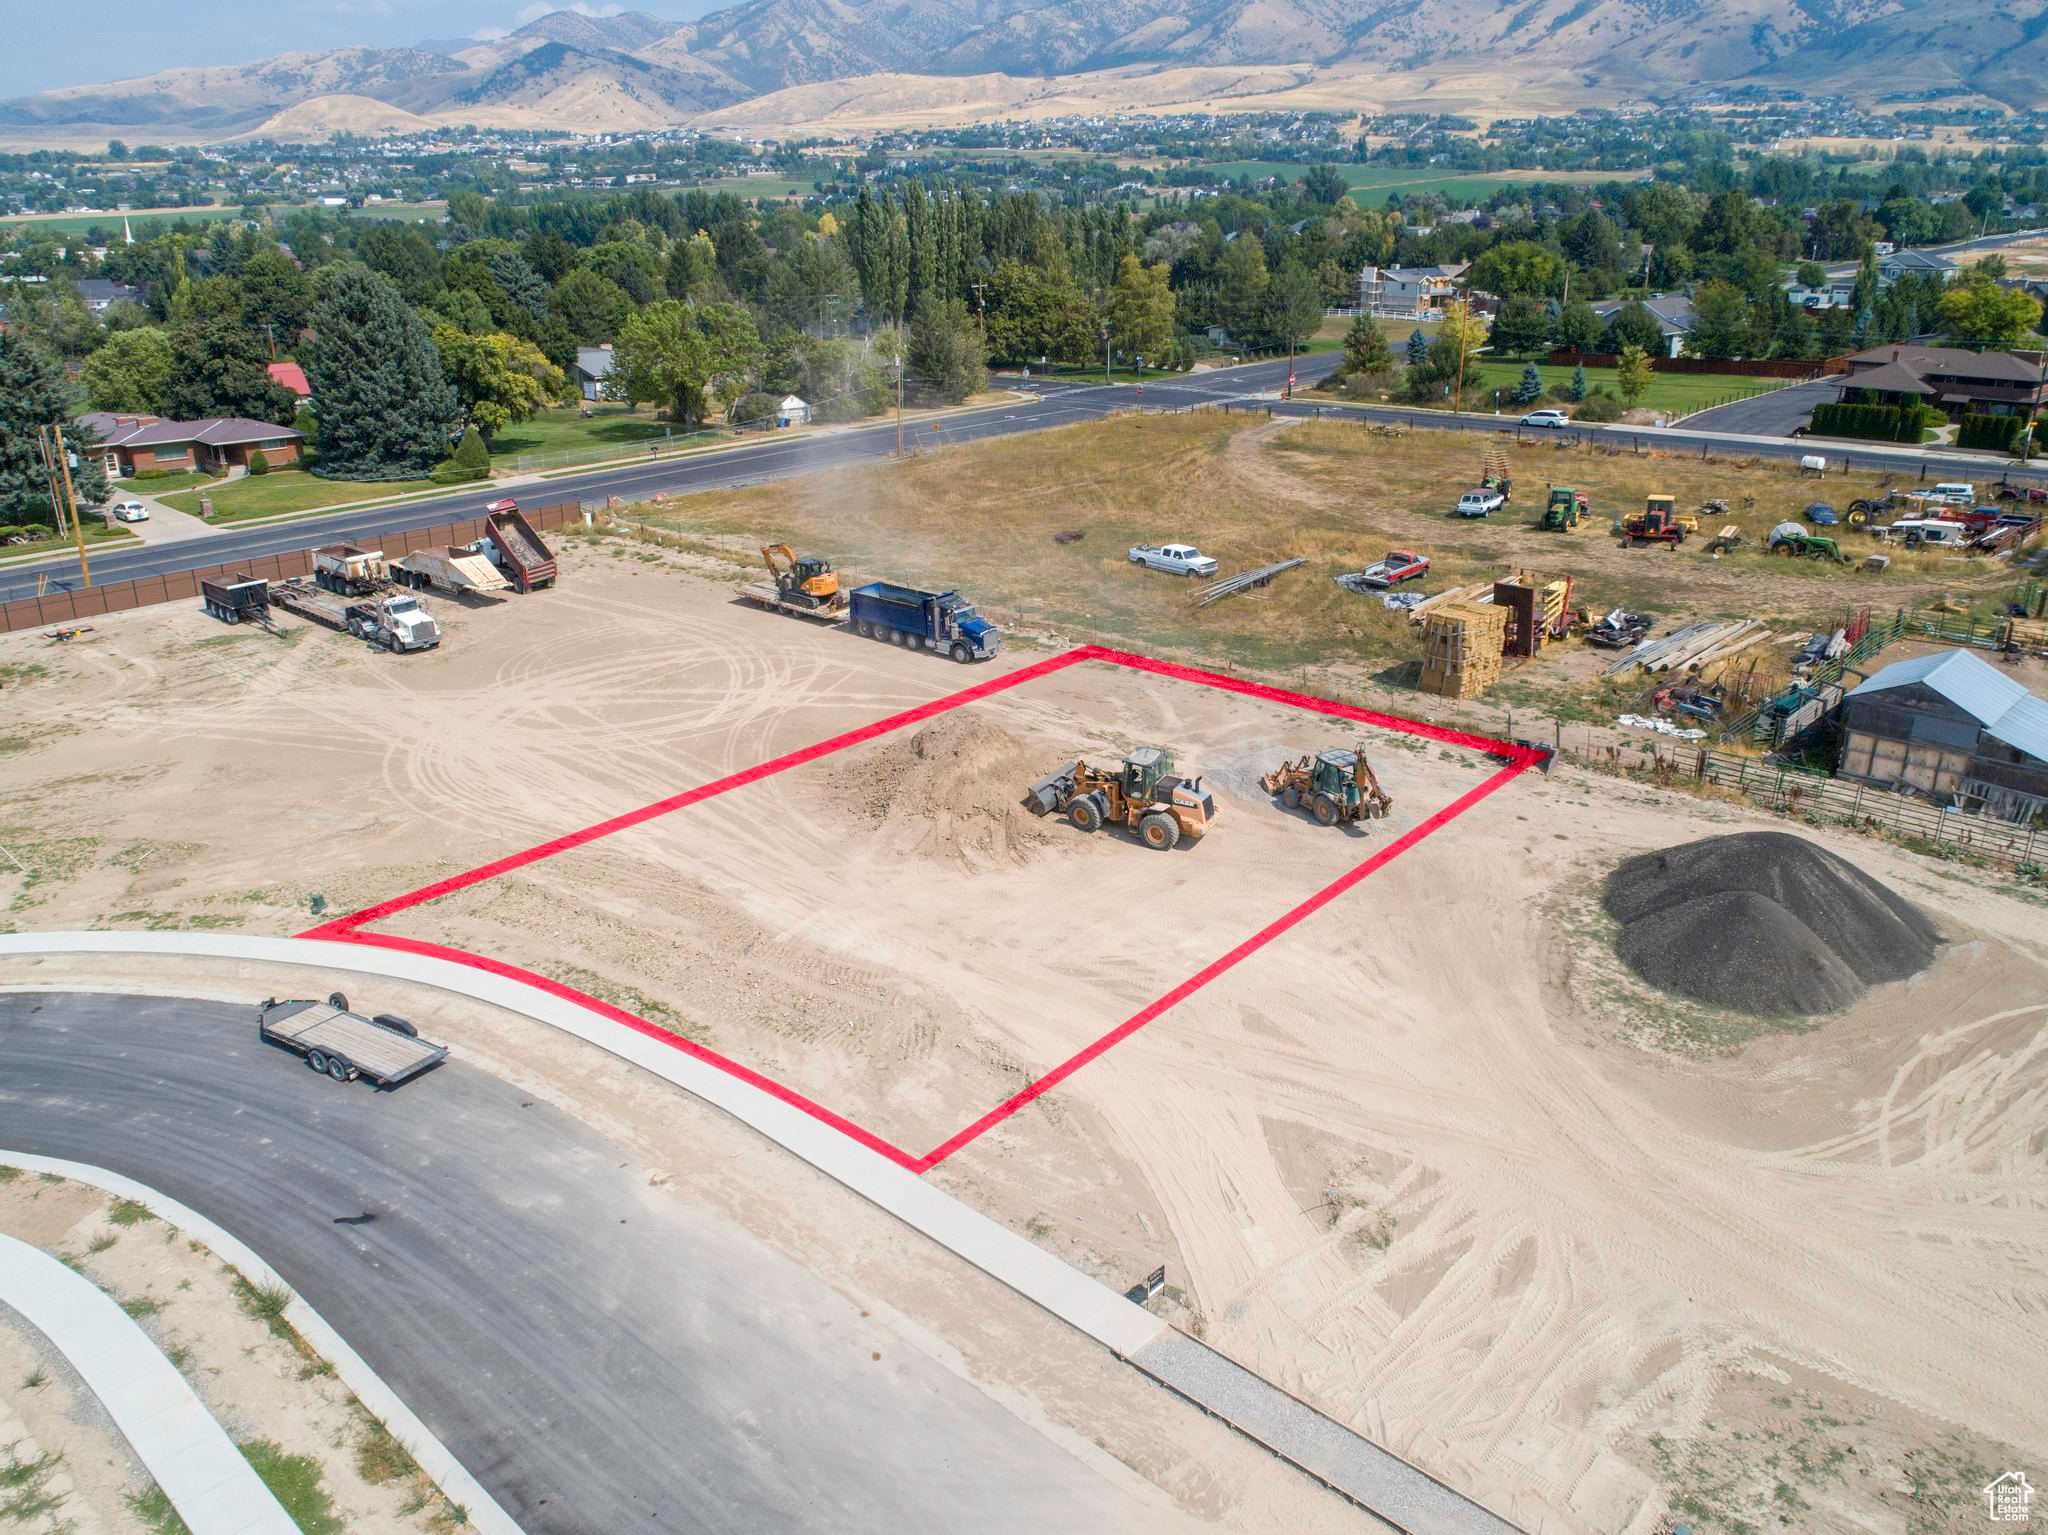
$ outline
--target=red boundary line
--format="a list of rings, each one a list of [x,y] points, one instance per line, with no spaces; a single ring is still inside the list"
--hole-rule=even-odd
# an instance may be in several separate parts
[[[356,943],[450,961],[522,982],[588,1009],[742,1080],[841,1132],[915,1174],[926,1172],[1203,988],[1548,756],[1543,749],[1383,713],[1136,654],[1090,644],[876,721],[306,930],[300,938]],[[581,846],[1091,659],[1487,753],[1506,762],[1503,768],[1343,874],[920,1158],[770,1077],[600,999],[538,974],[489,957],[422,940],[365,931],[367,925]]]

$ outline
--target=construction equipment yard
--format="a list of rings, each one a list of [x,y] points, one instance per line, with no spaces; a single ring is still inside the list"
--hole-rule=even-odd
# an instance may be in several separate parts
[[[1966,1497],[1976,1468],[2036,1463],[2048,1440],[2037,1375],[2047,1349],[2038,1202],[2048,1010],[2048,917],[2035,894],[1841,830],[1799,830],[1927,912],[1944,939],[1931,966],[1822,1020],[1773,1023],[1652,990],[1618,960],[1600,884],[1624,858],[1782,822],[1738,804],[1531,761],[1458,734],[1317,709],[1314,694],[1478,725],[1471,705],[1387,690],[1291,650],[1306,605],[1339,659],[1412,634],[1407,618],[1299,569],[1189,619],[1190,586],[1130,572],[1107,486],[1042,508],[1045,529],[1091,525],[1078,550],[1027,531],[1080,587],[908,539],[893,564],[872,557],[881,503],[847,501],[838,539],[758,503],[820,493],[800,485],[708,500],[665,536],[557,539],[564,593],[435,610],[450,642],[398,664],[320,629],[225,627],[194,604],[108,615],[73,643],[0,636],[5,705],[0,921],[10,928],[174,927],[449,947],[594,995],[747,1071],[1119,1291],[1164,1265],[1162,1315],[1525,1528],[1652,1531],[1674,1506],[1830,1529],[1893,1528],[1915,1484]],[[736,600],[760,541],[725,542],[741,519],[860,575],[960,586],[1003,621],[1002,652],[969,667]],[[1076,758],[1106,769],[1149,744],[1214,800],[1214,827],[1165,851],[1026,809],[1024,789]],[[1336,447],[1144,421],[1093,430],[1155,433],[1188,475],[1289,475],[1306,513],[1259,540],[1197,526],[1228,574],[1296,554]],[[1389,813],[1325,827],[1260,784],[1281,764],[1362,745]],[[1659,570],[1703,555],[1492,524],[1450,535],[1515,540],[1515,559],[1596,582],[1613,561]],[[559,1101],[602,1118],[614,1089],[537,1036],[491,1048]],[[1353,540],[1376,558],[1420,526],[1376,509]],[[1626,498],[1594,460],[1571,469],[1600,522]],[[1067,605],[1098,581],[1119,594],[1081,628]],[[1252,672],[1309,697],[1233,687]],[[1141,661],[1167,649],[1212,676]],[[901,471],[913,509],[928,462]],[[466,1048],[458,1017],[432,1034]],[[1573,639],[1574,664],[1609,663]]]

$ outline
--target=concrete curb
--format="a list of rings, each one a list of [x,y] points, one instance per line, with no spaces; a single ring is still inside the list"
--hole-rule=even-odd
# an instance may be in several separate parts
[[[121,1306],[88,1279],[32,1245],[0,1233],[0,1296],[63,1353],[104,1407],[125,1439],[194,1535],[296,1535],[299,1528],[179,1372]]]
[[[471,1526],[490,1535],[523,1535],[522,1529],[321,1315],[294,1291],[284,1316],[312,1348],[334,1365],[337,1376],[367,1409],[395,1436],[449,1499],[464,1508]],[[140,1203],[165,1222],[202,1243],[256,1287],[290,1289],[279,1275],[252,1249],[204,1215],[138,1181],[92,1165],[0,1149],[0,1162],[29,1172],[53,1174]],[[281,1531],[294,1535],[297,1528],[287,1517]],[[188,1514],[195,1535],[209,1535]]]

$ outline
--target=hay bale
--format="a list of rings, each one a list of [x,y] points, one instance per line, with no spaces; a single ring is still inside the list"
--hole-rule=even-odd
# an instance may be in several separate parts
[[[1870,986],[1907,978],[1931,964],[1941,936],[1923,912],[1844,859],[1800,837],[1776,831],[1712,838],[1634,857],[1615,868],[1605,884],[1603,904],[1621,927],[1616,950],[1633,971],[1664,991],[1754,1015],[1779,1016],[1836,1012],[1854,1003]]]

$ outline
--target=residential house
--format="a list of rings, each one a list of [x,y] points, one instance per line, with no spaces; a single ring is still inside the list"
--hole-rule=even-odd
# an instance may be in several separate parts
[[[1902,343],[1869,349],[1846,357],[1847,372],[1842,381],[1845,401],[1854,392],[1867,394],[1882,404],[1924,403],[1940,409],[1955,420],[1966,414],[2034,414],[2048,399],[2043,377],[2042,351],[1978,352],[1960,348]]]
[[[1664,343],[1666,357],[1679,357],[1694,330],[1696,321],[1692,301],[1686,294],[1654,294],[1641,301],[1656,321]],[[1590,306],[1603,325],[1634,300],[1613,299],[1596,302]]]
[[[1358,279],[1359,307],[1369,313],[1417,319],[1444,310],[1461,295],[1457,284],[1469,267],[1469,262],[1417,268],[1365,266]]]
[[[1837,773],[1844,778],[1913,793],[2007,821],[2026,822],[2048,811],[2048,704],[2012,677],[1965,650],[1945,650],[1886,666],[1845,696],[1838,714],[1842,743]]]
[[[143,293],[141,289],[106,279],[86,278],[75,280],[73,286],[84,307],[95,316],[103,315],[113,303],[125,301],[139,303],[143,302]]]
[[[302,406],[311,400],[312,393],[309,381],[301,365],[290,361],[280,361],[267,364],[267,372],[273,380],[291,392]]]
[[[1781,285],[1790,303],[1812,312],[1849,307],[1853,296],[1854,282],[1846,279],[1838,281],[1832,280],[1810,289],[1796,280],[1789,280]]]
[[[596,401],[605,398],[605,385],[613,371],[613,349],[610,343],[593,347],[581,347],[577,349],[576,378],[581,396],[585,401]]]
[[[216,418],[182,423],[144,414],[88,412],[78,420],[99,438],[107,474],[120,479],[147,472],[197,472],[220,475],[247,469],[250,453],[260,449],[271,468],[298,462],[304,435],[294,428],[239,418]]]
[[[810,424],[812,417],[812,408],[808,402],[793,394],[783,398],[778,406],[777,427],[801,426]]]
[[[1910,249],[1899,249],[1881,258],[1878,267],[1879,286],[1889,286],[1903,276],[1936,277],[1945,283],[1953,278],[1959,270],[1957,264],[1937,255]]]

